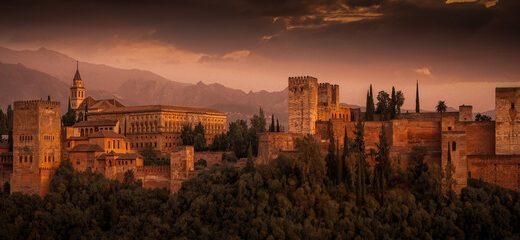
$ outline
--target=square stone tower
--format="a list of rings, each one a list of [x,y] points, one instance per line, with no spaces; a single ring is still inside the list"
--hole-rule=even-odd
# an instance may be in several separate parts
[[[464,122],[473,121],[474,120],[472,110],[472,106],[470,105],[460,105],[459,108],[459,120],[460,122]]]
[[[21,192],[29,194],[38,194],[42,196],[48,192],[50,180],[53,174],[60,164],[61,158],[61,143],[60,136],[61,128],[60,103],[56,102],[39,100],[33,100],[29,101],[20,101],[14,103],[13,137],[13,174],[11,180],[11,192]]]
[[[339,108],[339,85],[333,85],[329,83],[319,83],[318,92],[318,120],[323,121],[328,121],[332,117],[332,113]]]
[[[308,76],[301,76],[299,77],[289,77],[288,81],[289,83],[288,99],[289,109],[289,132],[303,134],[315,134],[315,123],[317,119],[318,91],[318,83],[316,78]]]
[[[520,116],[519,112],[520,102],[520,88],[496,88],[495,105],[496,114],[495,129],[495,141],[496,139],[495,151],[496,155],[516,155],[520,154]]]
[[[190,171],[194,171],[194,150],[193,146],[181,146],[176,149],[172,151],[170,158],[170,193],[174,193],[178,191],[181,187],[183,182],[189,179]]]

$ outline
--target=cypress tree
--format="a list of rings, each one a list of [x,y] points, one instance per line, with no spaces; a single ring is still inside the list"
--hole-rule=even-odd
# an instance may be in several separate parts
[[[365,203],[366,185],[366,163],[365,158],[366,158],[365,154],[364,131],[364,127],[363,122],[359,121],[356,125],[355,130],[356,137],[354,141],[355,150],[356,154],[356,175],[357,173],[356,182],[356,204],[360,205]]]
[[[278,118],[277,117],[276,124],[276,132],[280,132],[280,127]]]
[[[7,134],[8,130],[7,129],[7,117],[3,112],[1,108],[0,110],[0,135]]]
[[[390,147],[387,141],[387,139],[384,124],[382,124],[381,132],[379,136],[379,142],[377,145],[377,154],[375,159],[376,163],[374,174],[374,182],[375,186],[374,189],[376,190],[374,193],[376,199],[382,204],[384,203],[384,199],[385,187],[388,177],[389,173],[388,172],[390,168],[390,164],[389,153]]]
[[[336,140],[336,152],[335,156],[337,164],[337,180],[336,180],[338,184],[342,182],[343,178],[343,172],[344,164],[343,159],[345,159],[341,157],[339,153],[339,140],[340,139]]]
[[[367,91],[366,102],[366,103],[365,120],[368,121],[372,120],[370,119],[371,115],[370,100],[370,96],[369,91]]]
[[[418,84],[418,80],[416,83],[416,105],[415,109],[416,113],[419,113],[420,111],[419,93]]]
[[[352,184],[353,178],[352,169],[350,164],[347,159],[350,155],[349,142],[347,130],[347,126],[345,126],[344,133],[344,142],[342,158],[343,160],[343,177],[344,175],[343,180],[345,182],[348,189],[352,189]]]
[[[396,102],[397,102],[395,89],[393,85],[392,87],[391,99],[390,104],[390,117],[391,119],[395,119],[396,113],[397,112],[396,107],[397,106]]]
[[[87,102],[85,105],[84,122],[85,121],[87,121],[88,105]]]
[[[275,125],[274,118],[274,114],[272,114],[271,124],[269,128],[270,133],[271,132],[275,132]]]
[[[8,105],[7,112],[7,127],[8,131],[12,131],[13,129],[13,111],[11,105]]]

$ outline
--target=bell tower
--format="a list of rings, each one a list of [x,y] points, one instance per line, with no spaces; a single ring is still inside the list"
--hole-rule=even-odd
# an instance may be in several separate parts
[[[71,88],[71,95],[70,99],[71,109],[76,110],[77,110],[79,106],[83,101],[85,97],[85,90],[79,71],[78,65],[79,65],[77,60],[77,69],[74,76],[73,80],[73,84]]]

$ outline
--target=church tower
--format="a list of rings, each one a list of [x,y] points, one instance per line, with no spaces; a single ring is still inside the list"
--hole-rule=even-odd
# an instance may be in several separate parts
[[[80,75],[78,65],[78,61],[77,63],[77,69],[74,76],[73,80],[73,84],[71,88],[70,106],[73,110],[77,110],[79,106],[83,101],[85,97],[85,89]]]

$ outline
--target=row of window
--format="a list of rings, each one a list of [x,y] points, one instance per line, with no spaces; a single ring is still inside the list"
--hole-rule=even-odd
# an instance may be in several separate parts
[[[72,97],[84,97],[84,92],[82,91],[77,91],[79,92],[73,91],[72,93]]]
[[[7,156],[8,155],[2,155],[4,156],[0,156],[0,162],[3,163],[11,163],[12,165],[12,160],[13,160],[11,155]]]
[[[22,141],[31,141],[33,140],[33,136],[25,136],[21,135],[20,137],[19,135],[19,140]]]
[[[113,129],[113,127],[104,127],[100,128],[96,127],[97,128],[82,128],[80,131],[80,136],[88,136],[96,132],[104,130],[108,130],[112,131]]]
[[[31,164],[33,160],[33,156],[31,155],[24,155],[22,156],[23,155],[19,156],[19,161],[20,163],[25,162],[25,163],[30,162]]]
[[[110,141],[109,139],[108,143],[108,147],[107,148],[119,149],[121,148],[120,145],[120,140],[114,140]],[[117,146],[116,144],[117,142]]]
[[[49,141],[54,141],[55,137],[53,136],[44,136],[44,140]]]

